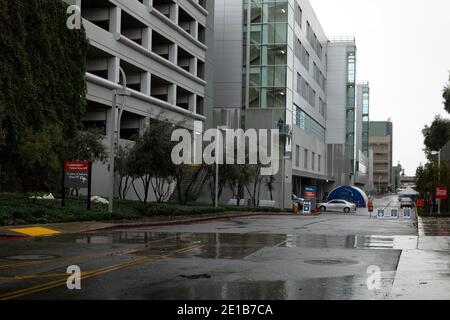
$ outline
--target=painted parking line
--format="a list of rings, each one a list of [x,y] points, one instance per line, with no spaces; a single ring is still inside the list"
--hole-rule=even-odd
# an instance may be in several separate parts
[[[62,232],[46,228],[40,227],[32,227],[30,228],[24,228],[12,229],[8,230],[11,231],[29,236],[35,237],[42,236],[47,236],[59,234]]]
[[[187,253],[203,247],[203,245],[196,245],[191,247],[183,248],[179,249],[165,255],[156,257],[148,256],[141,258],[136,259],[126,262],[117,264],[103,268],[88,272],[82,274],[82,280],[83,280],[98,276],[108,273],[139,265],[145,263],[159,260],[168,258],[176,255],[177,254]],[[18,298],[29,295],[31,294],[49,290],[53,288],[59,287],[67,284],[67,279],[63,279],[54,281],[40,285],[3,294],[0,295],[0,300],[9,300]]]

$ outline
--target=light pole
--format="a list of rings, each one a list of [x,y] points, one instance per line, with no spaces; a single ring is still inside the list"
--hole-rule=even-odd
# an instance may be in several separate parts
[[[130,96],[130,92],[127,89],[127,82],[126,75],[123,69],[119,67],[120,74],[122,75],[123,80],[122,89],[113,91],[112,100],[111,122],[110,139],[110,150],[109,161],[110,165],[109,180],[110,182],[108,212],[113,213],[114,187],[115,167],[115,158],[116,152],[118,148],[120,136],[120,127],[121,117],[124,110],[125,102],[125,97]],[[121,107],[117,108],[117,96],[123,96],[123,102]]]
[[[432,151],[431,154],[434,155],[438,155],[438,184],[440,184],[440,179],[441,161],[441,153],[442,149],[438,151]],[[438,207],[438,214],[442,213],[441,212],[441,199],[436,199],[436,200]],[[433,192],[435,192],[434,189]],[[436,198],[436,195],[435,196]]]
[[[219,137],[221,133],[219,132],[222,130],[226,130],[229,128],[226,126],[218,126],[216,130],[216,141],[215,160],[215,205],[216,209],[218,206],[218,204],[219,178]]]

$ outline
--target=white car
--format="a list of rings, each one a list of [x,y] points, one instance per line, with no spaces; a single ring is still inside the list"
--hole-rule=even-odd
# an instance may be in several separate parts
[[[414,204],[412,199],[407,197],[403,197],[402,199],[401,197],[400,203],[400,207],[403,208],[407,207],[412,208],[414,207]]]
[[[357,208],[355,204],[349,202],[344,200],[333,200],[326,203],[320,203],[318,206],[321,212],[331,211],[338,212],[350,213],[352,211],[356,212]]]

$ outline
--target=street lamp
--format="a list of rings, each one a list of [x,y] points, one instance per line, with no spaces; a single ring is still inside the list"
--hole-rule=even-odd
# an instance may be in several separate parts
[[[228,127],[226,126],[217,126],[216,135],[216,141],[215,160],[216,163],[215,168],[215,206],[217,209],[218,205],[218,192],[219,186],[218,188],[219,180],[219,135],[220,131],[224,131],[228,129]]]
[[[122,88],[118,90],[113,90],[112,102],[111,123],[110,154],[109,159],[110,167],[109,178],[110,182],[109,199],[109,203],[108,208],[109,214],[113,212],[114,189],[114,185],[115,169],[114,167],[115,163],[115,158],[116,152],[118,148],[120,136],[120,124],[125,105],[125,97],[130,96],[130,92],[127,88],[127,82],[126,75],[123,69],[119,66],[119,70],[123,80]],[[122,95],[123,99],[122,106],[117,108],[117,97]]]
[[[434,155],[438,155],[438,184],[440,184],[440,178],[441,160],[441,153],[442,149],[438,151],[432,151],[431,154]],[[441,199],[436,199],[436,200],[438,207],[438,214],[442,213],[441,212]],[[433,192],[434,194],[434,189]]]

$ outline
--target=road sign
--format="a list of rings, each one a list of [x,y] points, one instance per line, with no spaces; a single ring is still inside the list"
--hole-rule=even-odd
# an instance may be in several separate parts
[[[440,199],[444,200],[448,199],[448,191],[447,187],[437,187],[436,190],[436,199]]]
[[[63,177],[62,185],[63,189],[62,196],[62,206],[65,206],[65,188],[88,189],[87,209],[90,210],[91,203],[90,199],[91,197],[92,163],[88,161],[65,161],[63,168]]]
[[[64,184],[66,188],[88,188],[89,182],[89,168],[90,164],[86,161],[81,162],[65,162],[64,166],[65,184]]]
[[[385,210],[384,208],[381,208],[377,209],[377,218],[379,219],[383,219],[385,216]]]
[[[303,214],[308,215],[312,214],[311,213],[311,202],[304,202],[303,207]]]
[[[399,217],[399,212],[398,208],[390,208],[390,214],[391,218],[398,219]]]
[[[412,212],[411,208],[404,208],[403,211],[403,218],[406,219],[411,219],[411,210]]]

